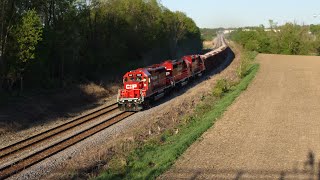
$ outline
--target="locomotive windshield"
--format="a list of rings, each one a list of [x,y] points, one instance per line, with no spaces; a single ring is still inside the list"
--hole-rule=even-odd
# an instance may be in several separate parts
[[[126,77],[124,78],[124,82],[131,82],[135,81],[135,78],[133,77],[128,77],[130,78]]]
[[[128,77],[130,78],[126,77],[124,78],[124,82],[145,82],[146,80],[146,78],[145,77],[137,76],[131,76],[133,77]]]

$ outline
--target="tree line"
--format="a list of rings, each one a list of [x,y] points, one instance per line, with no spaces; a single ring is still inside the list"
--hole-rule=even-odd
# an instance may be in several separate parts
[[[208,41],[212,41],[214,37],[216,37],[218,31],[223,30],[223,28],[218,28],[214,29],[208,28],[201,28],[200,31],[202,36],[201,36],[203,40]]]
[[[231,39],[242,45],[246,49],[250,51],[255,51],[261,53],[281,54],[290,55],[320,55],[320,25],[312,25],[308,26],[304,25],[300,25],[293,23],[287,23],[281,26],[277,26],[277,24],[270,20],[270,27],[267,31],[264,26],[254,27],[247,29],[243,29],[241,28],[236,30],[231,33]]]
[[[70,0],[1,0],[0,5],[0,90],[12,91],[23,88],[49,88],[64,87],[70,84],[89,81],[97,81],[103,78],[110,79],[121,77],[122,73],[130,69],[159,62],[166,59],[173,59],[188,53],[199,53],[202,48],[201,36],[200,31],[192,19],[181,12],[173,12],[163,6],[156,0],[93,0],[88,5],[88,1]]]

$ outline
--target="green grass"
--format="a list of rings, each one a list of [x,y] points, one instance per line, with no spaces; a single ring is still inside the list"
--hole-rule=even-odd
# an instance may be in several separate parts
[[[172,166],[176,159],[193,143],[206,131],[213,125],[215,121],[221,117],[229,105],[246,89],[258,70],[259,66],[258,64],[253,64],[248,70],[247,75],[236,85],[227,92],[215,103],[210,108],[205,110],[206,112],[202,114],[190,117],[187,123],[178,127],[180,131],[178,134],[167,132],[163,134],[160,141],[154,140],[150,140],[143,146],[133,151],[128,158],[125,168],[121,167],[119,171],[113,169],[101,174],[97,179],[153,179],[160,175]]]
[[[203,41],[212,41],[216,36],[217,35],[206,34],[204,35],[202,35],[201,38]]]
[[[257,55],[258,53],[254,51],[245,51],[244,50],[243,55],[240,66],[237,70],[238,76],[241,78],[245,77],[249,72],[249,68],[251,67],[253,61]]]

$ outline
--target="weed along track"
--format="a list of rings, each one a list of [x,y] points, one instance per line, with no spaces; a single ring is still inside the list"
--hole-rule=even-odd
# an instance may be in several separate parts
[[[21,141],[6,147],[2,148],[0,152],[0,160],[1,164],[4,164],[0,168],[0,180],[11,176],[21,171],[26,168],[39,162],[73,145],[118,122],[130,116],[135,113],[129,112],[120,112],[117,107],[117,104],[112,104],[107,106],[85,115],[75,119],[69,122]],[[13,158],[17,157],[21,153],[27,152],[33,149],[41,143],[45,143],[48,142],[49,146],[34,152],[33,153],[19,159],[12,161]],[[55,143],[49,143],[54,139],[58,139],[61,134],[70,132],[71,133],[77,128],[82,127],[80,126],[85,126],[75,134],[67,136],[65,135]],[[92,126],[92,125],[97,119],[109,115],[109,117],[99,123]]]

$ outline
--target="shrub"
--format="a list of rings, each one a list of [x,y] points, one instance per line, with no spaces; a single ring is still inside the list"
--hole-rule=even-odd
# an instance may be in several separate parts
[[[288,55],[308,55],[316,53],[316,49],[314,44],[315,40],[315,36],[319,33],[320,26],[316,25],[317,26],[313,25],[309,27],[304,25],[299,25],[295,23],[285,23],[287,24],[278,27],[273,25],[272,30],[268,31],[265,30],[264,26],[254,27],[243,29],[241,28],[237,30],[232,32],[230,36],[232,40],[238,43],[243,46],[246,50],[251,51],[257,51],[261,53],[285,54]]]
[[[108,165],[109,171],[115,172],[118,173],[125,173],[127,164],[126,158],[121,156],[117,156],[113,157],[109,162]]]
[[[225,79],[222,79],[218,80],[216,85],[214,89],[213,90],[213,95],[217,97],[222,97],[222,95],[230,90],[230,86],[231,87],[229,82],[227,82],[229,81]]]
[[[241,63],[237,70],[237,74],[239,78],[241,78],[245,77],[248,73],[248,72],[252,65],[252,63],[257,54],[258,53],[253,51],[249,51],[244,53],[242,59],[241,58]]]

